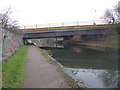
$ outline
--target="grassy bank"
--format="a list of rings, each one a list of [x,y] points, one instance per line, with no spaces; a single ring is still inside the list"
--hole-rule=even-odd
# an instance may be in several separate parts
[[[2,86],[4,88],[15,88],[19,87],[20,83],[22,79],[23,70],[24,66],[24,61],[26,56],[27,50],[27,46],[23,46],[19,48],[11,57],[4,61],[3,60],[2,67],[2,75],[3,79]]]
[[[46,53],[50,55],[51,54],[52,54],[51,50],[48,50],[40,49],[41,51]]]
[[[103,44],[105,47],[112,48],[118,50],[116,49],[120,49],[120,46],[118,44],[120,43],[118,43],[120,40],[117,38],[120,38],[120,36],[116,36],[118,35],[111,37],[111,39],[110,40],[106,40]]]

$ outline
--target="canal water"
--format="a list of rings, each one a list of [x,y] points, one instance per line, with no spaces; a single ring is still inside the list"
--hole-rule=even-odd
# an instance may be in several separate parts
[[[73,46],[75,47],[59,48],[48,48],[46,49],[51,50],[52,54],[53,57],[60,63],[64,66],[67,73],[77,81],[79,85],[82,85],[89,88],[117,88],[118,86],[118,53],[117,51],[109,50],[94,48],[89,48],[77,46]]]

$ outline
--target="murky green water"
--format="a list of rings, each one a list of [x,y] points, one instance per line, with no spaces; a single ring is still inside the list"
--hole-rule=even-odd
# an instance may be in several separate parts
[[[79,82],[79,84],[87,87],[94,88],[117,88],[118,86],[118,52],[110,50],[98,49],[100,50],[87,48],[83,47],[79,47],[75,46],[74,47],[64,48],[59,49],[55,48],[49,48],[52,52],[53,57],[61,63],[65,68],[68,74],[72,76],[73,78]]]

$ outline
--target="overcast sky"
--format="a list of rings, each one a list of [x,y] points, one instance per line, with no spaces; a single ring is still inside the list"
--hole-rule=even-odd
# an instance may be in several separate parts
[[[19,25],[28,25],[50,23],[68,22],[83,21],[87,21],[96,19],[100,19],[101,16],[103,16],[105,10],[109,8],[111,8],[117,4],[119,0],[0,0],[0,11],[4,10],[2,9],[6,9],[10,7],[11,7],[12,13],[12,18],[13,18],[19,22]],[[95,12],[96,9],[96,14]]]

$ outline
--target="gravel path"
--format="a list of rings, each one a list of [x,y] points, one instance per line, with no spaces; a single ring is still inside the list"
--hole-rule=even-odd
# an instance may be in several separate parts
[[[28,49],[27,59],[26,62],[24,75],[24,79],[22,84],[22,88],[70,88],[70,87],[67,83],[64,76],[62,74],[57,68],[57,66],[51,63],[50,60],[43,55],[42,54],[39,49],[34,46],[29,46]]]

